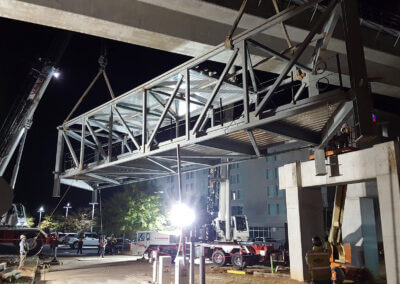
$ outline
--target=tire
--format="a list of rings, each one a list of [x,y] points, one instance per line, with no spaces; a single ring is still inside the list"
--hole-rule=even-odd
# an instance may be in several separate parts
[[[76,240],[71,246],[71,248],[76,249],[78,249],[78,243]]]
[[[146,254],[148,254],[148,260],[149,264],[153,264],[154,260],[153,262],[152,251],[150,251]]]
[[[225,265],[226,264],[226,260],[225,253],[223,251],[219,250],[215,250],[212,255],[212,262],[216,265],[221,267]]]
[[[243,270],[247,265],[245,259],[245,257],[239,253],[235,253],[232,255],[232,259],[231,261],[233,266],[237,269]]]

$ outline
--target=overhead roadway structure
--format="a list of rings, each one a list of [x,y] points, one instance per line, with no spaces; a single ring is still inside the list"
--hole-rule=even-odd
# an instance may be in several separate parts
[[[60,196],[60,183],[90,190],[112,187],[176,174],[176,146],[180,144],[183,172],[209,168],[221,164],[221,159],[228,159],[230,163],[259,158],[268,154],[268,147],[282,142],[302,141],[320,150],[349,116],[354,113],[356,137],[369,137],[371,128],[371,94],[366,73],[356,1],[348,0],[332,0],[315,22],[314,26],[302,42],[284,52],[277,51],[257,41],[257,36],[272,27],[294,17],[301,17],[305,10],[320,2],[315,0],[299,6],[291,6],[270,18],[260,25],[232,37],[231,50],[221,44],[202,56],[195,58],[128,92],[86,113],[67,121],[59,128],[55,174],[54,196]],[[340,15],[345,27],[347,57],[349,61],[351,89],[337,88],[324,84],[337,75],[321,67],[324,57],[320,51],[327,43]],[[261,62],[268,64],[272,57],[283,62],[284,66],[282,72],[272,80],[258,81],[263,75],[253,69]],[[224,58],[225,64],[216,74],[203,72],[201,66],[216,57]],[[313,41],[315,50],[310,54],[304,52]],[[316,162],[318,170],[318,154],[316,150]],[[321,86],[328,91],[319,92]]]
[[[162,50],[174,53],[197,57],[213,49],[226,35],[232,25],[242,0],[221,1],[213,0],[120,0],[57,0],[1,0],[0,5],[0,17],[4,17],[77,32]],[[362,37],[366,40],[364,50],[368,73],[373,93],[400,98],[400,57],[398,39],[399,30],[388,30],[384,25],[390,17],[383,14],[382,21],[373,17],[374,23],[365,18],[361,20],[363,26],[361,30]],[[297,44],[303,40],[318,17],[327,6],[321,4],[312,6],[302,17],[293,18],[285,24],[291,42]],[[248,8],[238,26],[238,31],[243,31],[263,23],[264,19],[276,13],[271,1],[248,1]],[[346,44],[340,27],[326,47],[326,53],[334,54],[339,53],[342,61],[343,83],[344,87],[350,87],[349,75],[346,56]],[[287,41],[280,25],[276,25],[258,35],[257,39],[277,51],[285,49]],[[268,64],[255,65],[256,69],[279,74],[284,66],[280,60],[273,60]],[[306,2],[306,0],[276,0],[280,10],[290,4]],[[327,61],[329,72],[337,73],[334,57],[333,62]],[[226,58],[216,56],[213,60],[226,63]],[[340,86],[336,75],[329,83]],[[306,51],[311,53],[314,45],[313,41]],[[363,10],[366,1],[361,1]]]

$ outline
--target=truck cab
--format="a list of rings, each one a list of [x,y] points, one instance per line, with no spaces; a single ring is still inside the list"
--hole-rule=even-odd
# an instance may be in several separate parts
[[[217,240],[225,242],[226,241],[234,241],[241,242],[249,240],[249,236],[248,223],[247,216],[243,215],[237,215],[235,216],[231,216],[230,237],[232,239],[226,239],[226,225],[225,221],[219,220],[218,218],[213,221],[213,225],[215,229],[216,233]]]

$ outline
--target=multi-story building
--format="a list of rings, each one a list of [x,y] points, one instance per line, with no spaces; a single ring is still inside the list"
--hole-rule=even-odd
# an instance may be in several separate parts
[[[296,161],[304,160],[308,159],[308,150],[287,151],[291,148],[289,144],[283,144],[270,149],[270,154],[266,157],[229,165],[230,185],[231,211],[231,215],[238,215],[242,214],[247,215],[248,219],[251,238],[261,237],[272,238],[283,245],[285,241],[287,219],[286,214],[286,204],[284,191],[279,189],[278,168],[282,165]],[[207,199],[208,187],[208,169],[199,171],[187,172],[182,175],[182,185],[183,197],[186,202],[192,206],[196,206]],[[178,183],[175,175],[167,178],[158,179],[155,183],[159,189],[163,191],[166,203],[172,200],[176,200]]]

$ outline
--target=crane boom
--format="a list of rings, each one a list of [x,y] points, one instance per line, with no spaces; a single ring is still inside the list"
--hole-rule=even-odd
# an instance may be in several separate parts
[[[0,146],[0,176],[3,176],[10,162],[10,161],[18,146],[20,143],[20,148],[15,167],[14,166],[13,175],[11,181],[11,187],[15,188],[16,177],[18,173],[19,165],[26,135],[32,123],[33,116],[42,97],[51,79],[58,71],[53,65],[45,64],[39,72],[34,84],[29,94],[26,99],[22,101],[8,127],[4,132],[2,142]]]

